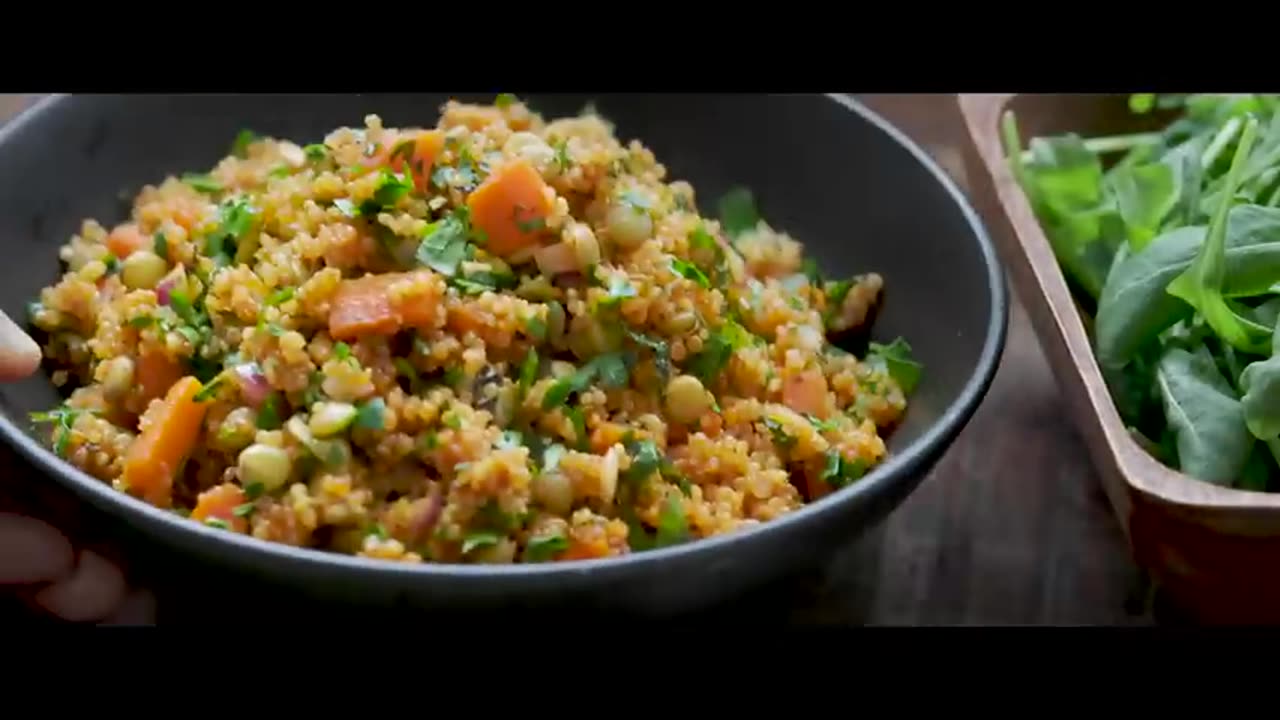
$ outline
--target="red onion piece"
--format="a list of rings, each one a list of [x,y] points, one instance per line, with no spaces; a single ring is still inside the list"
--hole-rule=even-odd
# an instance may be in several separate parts
[[[158,302],[161,306],[169,306],[171,299],[171,293],[177,281],[177,277],[170,277],[163,280],[157,285],[156,290]]]
[[[246,363],[238,365],[234,368],[234,373],[241,390],[242,396],[249,405],[255,408],[259,407],[271,393],[272,388],[256,363]]]

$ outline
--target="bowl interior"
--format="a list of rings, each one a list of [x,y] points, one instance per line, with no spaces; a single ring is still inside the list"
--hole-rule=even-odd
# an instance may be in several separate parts
[[[621,140],[642,140],[667,168],[668,176],[692,182],[702,212],[713,215],[718,196],[737,184],[753,189],[765,220],[802,242],[828,277],[875,270],[886,278],[886,303],[873,330],[875,339],[907,338],[926,371],[903,426],[892,435],[890,447],[900,449],[918,438],[956,398],[976,369],[990,330],[994,302],[981,248],[961,207],[925,166],[860,114],[825,96],[619,94],[594,96],[523,96],[544,117],[575,113],[591,102],[616,125]],[[0,242],[15,261],[0,267],[0,306],[14,318],[25,318],[25,305],[61,272],[56,250],[89,217],[109,226],[126,218],[132,197],[142,186],[172,174],[205,170],[228,152],[233,137],[243,128],[304,143],[320,141],[326,131],[341,125],[360,127],[365,114],[378,113],[386,126],[433,125],[446,95],[315,95],[67,96],[20,119],[0,137],[0,168],[10,181],[0,200]],[[56,404],[59,398],[44,374],[0,389],[0,407],[10,420],[28,429],[27,414]]]

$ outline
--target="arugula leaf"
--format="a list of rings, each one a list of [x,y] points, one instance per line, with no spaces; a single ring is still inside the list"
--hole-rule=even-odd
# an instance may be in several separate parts
[[[866,362],[870,365],[886,372],[893,378],[905,394],[911,394],[919,383],[924,367],[911,357],[911,348],[905,339],[899,337],[887,345],[876,342],[869,343],[869,349]]]
[[[722,196],[718,203],[719,219],[723,228],[730,238],[736,238],[744,232],[755,229],[760,219],[753,194],[749,189],[742,187],[732,189]]]
[[[1269,348],[1270,337],[1251,332],[1226,302],[1222,294],[1226,273],[1225,257],[1228,213],[1247,157],[1257,131],[1257,120],[1251,117],[1246,123],[1228,174],[1224,193],[1207,231],[1205,240],[1190,267],[1170,283],[1167,289],[1169,293],[1182,299],[1200,312],[1219,337],[1241,351],[1263,353]]]

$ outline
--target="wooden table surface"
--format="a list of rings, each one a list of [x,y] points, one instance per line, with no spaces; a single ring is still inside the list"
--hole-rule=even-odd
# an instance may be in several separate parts
[[[763,608],[779,621],[845,624],[1146,624],[1151,619],[1131,602],[1140,580],[1083,445],[1067,419],[1060,394],[1021,307],[1014,297],[1008,339],[1001,367],[982,407],[951,449],[917,491],[876,532],[845,550],[824,575],[800,586],[766,589],[751,607]],[[210,606],[254,606],[260,613],[263,601],[298,608],[298,599],[263,590],[269,601],[253,597],[258,590],[242,584],[231,590],[217,579],[168,557],[159,557],[122,538],[118,526],[31,472],[7,447],[0,446],[0,462],[15,469],[0,479],[0,510],[16,510],[50,518],[77,540],[125,565],[131,586],[150,590],[137,598],[154,597],[155,614],[161,624],[199,618]],[[863,100],[926,147],[963,185],[965,171],[957,145],[961,138],[952,95],[862,96]],[[22,105],[20,97],[0,98],[0,118],[7,118]],[[17,612],[0,603],[0,624]]]

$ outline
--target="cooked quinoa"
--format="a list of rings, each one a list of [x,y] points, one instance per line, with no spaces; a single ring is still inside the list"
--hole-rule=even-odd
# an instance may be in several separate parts
[[[35,419],[48,423],[53,449],[88,474],[193,521],[279,543],[404,562],[477,563],[547,562],[613,556],[720,534],[774,519],[858,479],[886,456],[885,435],[901,418],[919,370],[901,339],[858,357],[831,344],[837,335],[866,329],[883,289],[879,275],[824,280],[796,241],[758,217],[749,191],[737,190],[719,201],[717,218],[702,215],[689,182],[668,180],[665,169],[639,141],[620,142],[608,121],[592,111],[548,122],[518,100],[504,95],[491,106],[448,102],[432,129],[386,129],[375,114],[310,146],[241,133],[231,153],[206,174],[171,177],[137,195],[129,221],[109,228],[89,219],[60,251],[67,272],[31,304],[31,322],[45,337],[46,364],[68,400]]]

